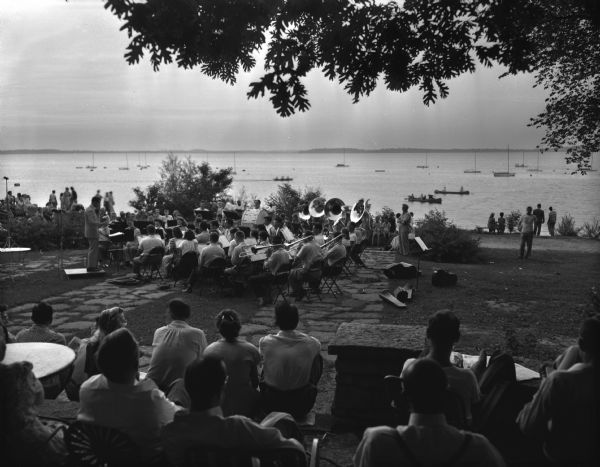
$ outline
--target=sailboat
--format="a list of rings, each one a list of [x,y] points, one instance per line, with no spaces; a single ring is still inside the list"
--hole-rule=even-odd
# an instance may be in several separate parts
[[[343,163],[340,163],[336,164],[336,167],[342,168],[343,167],[348,167],[350,166],[346,164],[346,157],[345,150],[344,148],[343,157]]]
[[[237,175],[236,166],[236,154],[234,151],[233,155],[233,159],[234,163],[233,168],[232,175]]]
[[[425,159],[425,165],[417,165],[417,168],[422,168],[424,169],[429,167],[428,164],[428,152],[426,152]]]
[[[95,155],[96,154],[92,153],[92,164],[85,167],[87,168],[91,171],[92,171],[97,168],[95,165]]]
[[[494,171],[493,173],[494,177],[514,177],[516,173],[510,171],[509,166],[510,168],[510,149],[508,145],[507,148],[507,170],[506,172],[502,171],[498,172]]]
[[[128,157],[127,153],[125,154],[126,158],[126,166],[124,167],[119,167],[119,170],[129,170],[128,161]]]
[[[144,156],[144,163],[143,168],[146,169],[150,167],[150,166],[147,162],[147,154],[145,151]]]
[[[522,163],[515,163],[515,167],[518,168],[524,168],[528,166],[524,163],[524,151],[522,154]]]
[[[474,156],[474,168],[472,169],[468,169],[464,170],[464,173],[481,173],[481,171],[479,170],[477,170],[476,163],[477,154],[475,151]]]
[[[542,172],[542,171],[539,167],[539,163],[541,151],[539,151],[537,157],[537,164],[536,168],[532,168],[528,169],[528,172]]]

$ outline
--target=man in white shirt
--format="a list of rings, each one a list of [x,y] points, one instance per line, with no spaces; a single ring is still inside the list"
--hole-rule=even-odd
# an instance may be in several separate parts
[[[210,243],[207,247],[203,249],[200,255],[199,260],[199,269],[209,266],[212,261],[217,258],[225,258],[225,253],[223,249],[219,244],[219,233],[215,231],[210,233],[209,238]]]
[[[138,251],[140,254],[133,259],[133,272],[139,276],[140,274],[141,267],[147,260],[148,256],[153,249],[156,248],[162,247],[164,254],[164,241],[160,237],[160,235],[156,234],[154,225],[147,225],[146,230],[148,235],[142,238],[139,244]]]
[[[181,300],[173,299],[168,303],[168,313],[171,319],[169,324],[157,329],[154,334],[153,344],[153,352],[148,371],[147,377],[153,380],[161,390],[167,391],[169,387],[176,379],[183,378],[186,366],[191,362],[201,357],[203,352],[207,345],[207,340],[203,331],[188,324],[191,314],[190,306]]]
[[[140,448],[140,453],[144,462],[154,461],[160,452],[160,429],[171,421],[178,407],[167,399],[150,378],[138,382],[138,363],[139,353],[138,344],[128,329],[122,328],[107,335],[98,350],[97,363],[101,373],[90,378],[83,383],[80,390],[80,406],[77,419],[88,423],[117,429],[128,435]]]
[[[304,296],[303,283],[307,282],[314,287],[318,287],[321,277],[321,268],[316,265],[323,261],[323,255],[320,247],[314,242],[314,238],[310,235],[294,259],[301,262],[301,266],[294,269],[290,272],[289,281],[290,288],[292,289],[292,294],[296,299],[296,301],[301,301]]]
[[[519,221],[518,228],[521,232],[520,255],[520,259],[526,259],[530,256],[532,247],[532,242],[534,234],[534,224],[536,220],[536,216],[532,215],[532,207],[528,206],[526,210],[526,214],[521,217]],[[525,248],[527,246],[527,251],[524,256]]]
[[[221,407],[227,375],[224,361],[210,356],[193,363],[186,369],[184,383],[191,400],[190,411],[180,411],[171,423],[163,430],[162,437],[166,455],[171,465],[179,467],[189,465],[189,451],[200,444],[233,450],[260,451],[285,448],[297,449],[301,456],[304,452],[302,445],[294,439],[286,439],[277,427],[275,420],[285,418],[283,414],[267,417],[260,425],[246,417],[237,415],[224,417]],[[286,423],[293,423],[287,415]]]
[[[273,239],[272,248],[272,252],[268,259],[264,262],[264,272],[250,276],[248,280],[249,285],[257,297],[258,307],[272,303],[271,296],[271,285],[277,273],[284,267],[289,267],[290,260],[289,255],[283,248],[283,237],[277,234]]]
[[[384,426],[367,428],[353,458],[355,467],[369,467],[409,465],[445,465],[477,467],[503,467],[505,464],[501,456],[491,443],[482,435],[459,430],[447,424],[443,411],[444,392],[447,386],[447,378],[441,366],[433,360],[427,358],[416,360],[405,369],[403,375],[403,392],[409,402],[411,415],[407,426],[399,426],[395,428]]]
[[[299,321],[298,309],[287,302],[281,302],[275,306],[275,323],[280,329],[279,333],[267,335],[259,340],[259,349],[263,363],[263,380],[261,384],[261,404],[266,412],[277,411],[289,413],[296,418],[302,418],[311,410],[315,403],[317,392],[317,384],[322,372],[322,359],[320,353],[321,346],[319,341],[313,337],[295,330]]]

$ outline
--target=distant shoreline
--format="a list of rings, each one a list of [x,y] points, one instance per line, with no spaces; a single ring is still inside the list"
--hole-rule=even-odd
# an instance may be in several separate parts
[[[301,150],[217,150],[193,149],[174,149],[152,150],[147,151],[139,150],[64,150],[48,148],[49,149],[14,149],[0,150],[0,154],[90,154],[94,153],[99,154],[122,154],[126,153],[137,154],[175,153],[204,154],[229,154],[233,153],[240,154],[280,154],[284,153],[293,154],[342,154],[389,153],[393,154],[436,153],[461,153],[470,152],[487,153],[506,152],[506,148],[417,148],[387,148],[371,149],[349,148],[316,148]],[[537,153],[540,149],[532,148],[527,149],[519,148],[510,148],[511,152],[532,152]]]

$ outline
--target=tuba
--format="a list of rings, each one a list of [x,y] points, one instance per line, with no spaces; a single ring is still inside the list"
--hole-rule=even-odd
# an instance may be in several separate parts
[[[325,204],[324,210],[325,212],[325,216],[334,223],[342,217],[345,203],[341,199],[337,198],[330,198]]]
[[[310,214],[308,205],[304,204],[301,211],[298,213],[298,217],[302,220],[307,221],[309,220],[311,216]]]
[[[366,210],[365,207],[365,203],[364,198],[362,198],[357,201],[352,208],[350,216],[350,220],[355,224],[359,223],[361,220]]]
[[[318,197],[313,199],[309,205],[308,209],[310,216],[317,218],[321,217],[325,215],[325,205],[326,201],[323,197]]]

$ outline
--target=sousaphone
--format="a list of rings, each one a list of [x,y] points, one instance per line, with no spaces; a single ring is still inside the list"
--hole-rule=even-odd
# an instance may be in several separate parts
[[[365,202],[363,197],[356,202],[352,208],[350,215],[350,219],[352,223],[356,224],[360,222],[366,210],[365,207]]]
[[[333,221],[334,223],[342,217],[344,209],[345,203],[341,199],[337,198],[331,198],[326,202],[324,207],[325,215],[328,219]]]
[[[309,205],[308,210],[311,216],[317,218],[321,217],[325,215],[325,205],[326,201],[323,197],[318,197],[313,199]]]
[[[302,211],[299,212],[298,215],[301,220],[307,221],[309,220],[311,216],[310,214],[308,205],[304,204],[302,208]]]

